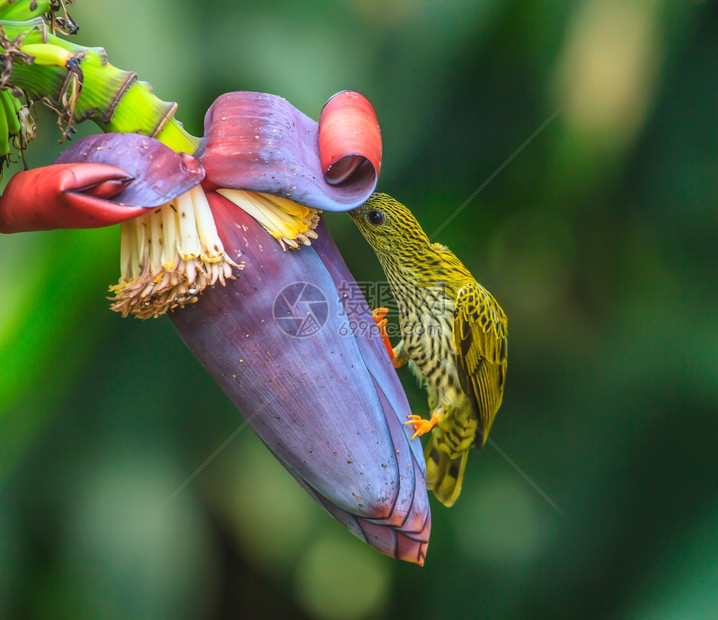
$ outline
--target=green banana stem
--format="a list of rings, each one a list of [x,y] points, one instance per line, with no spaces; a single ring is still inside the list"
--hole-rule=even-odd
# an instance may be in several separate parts
[[[9,63],[11,70],[8,84],[23,91],[31,99],[41,101],[56,111],[62,124],[64,137],[70,136],[73,123],[92,120],[105,132],[138,133],[156,138],[178,152],[195,153],[201,140],[189,134],[174,117],[177,104],[163,101],[154,95],[149,84],[138,80],[135,73],[121,70],[108,63],[104,49],[79,46],[48,33],[45,23],[40,18],[21,22],[0,21],[10,48],[3,49],[2,60],[7,71]]]

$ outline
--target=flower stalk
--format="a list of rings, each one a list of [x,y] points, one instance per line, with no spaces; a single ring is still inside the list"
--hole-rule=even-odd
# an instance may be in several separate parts
[[[156,138],[177,152],[194,153],[200,144],[200,139],[188,133],[174,117],[177,107],[176,103],[162,101],[154,94],[149,84],[138,80],[135,73],[118,69],[109,63],[104,49],[80,46],[49,33],[46,24],[41,18],[20,22],[0,21],[4,36],[2,60],[4,65],[3,78],[0,89],[13,88],[14,96],[25,95],[28,99],[41,101],[56,112],[64,140],[72,134],[74,123],[91,120],[106,132],[136,133]]]

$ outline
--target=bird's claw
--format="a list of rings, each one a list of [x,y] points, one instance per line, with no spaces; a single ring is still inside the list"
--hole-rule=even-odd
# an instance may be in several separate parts
[[[380,307],[372,310],[372,316],[375,321],[378,325],[381,322],[386,323],[385,317],[388,313],[388,308],[384,307]]]
[[[408,420],[403,425],[413,425],[415,431],[411,439],[422,436],[431,430],[435,426],[438,421],[439,417],[434,415],[431,419],[427,420],[416,414],[407,415]]]
[[[388,312],[388,308],[383,307],[372,310],[372,317],[376,324],[385,347],[389,354],[391,360],[394,362],[394,351],[389,339],[386,329],[386,327],[388,320],[385,318]]]

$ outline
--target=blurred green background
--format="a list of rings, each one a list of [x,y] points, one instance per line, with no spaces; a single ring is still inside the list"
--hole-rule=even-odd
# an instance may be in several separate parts
[[[433,502],[432,540],[424,569],[388,559],[352,537],[306,495],[249,431],[240,433],[163,511],[154,511],[240,425],[242,418],[180,342],[168,320],[124,320],[108,310],[107,288],[119,275],[119,229],[25,234],[0,238],[0,358],[0,618],[250,618],[267,616],[317,618],[718,618],[718,324],[716,320],[718,199],[718,5],[714,2],[670,2],[666,0],[424,1],[262,2],[123,0],[80,0],[72,13],[81,26],[80,44],[104,46],[113,65],[137,72],[164,99],[180,102],[179,117],[191,132],[200,135],[204,111],[222,91],[255,90],[279,93],[315,119],[328,96],[347,87],[363,92],[374,102],[385,138],[381,188],[411,206],[428,233],[449,246],[499,299],[510,318],[508,390],[491,436],[510,461],[490,447],[470,459],[462,498],[451,510]],[[382,280],[378,263],[345,215],[330,215],[329,225],[358,281]],[[60,149],[53,119],[45,114],[29,154],[30,165],[48,164]],[[405,371],[399,371],[414,409],[425,411],[425,398]]]

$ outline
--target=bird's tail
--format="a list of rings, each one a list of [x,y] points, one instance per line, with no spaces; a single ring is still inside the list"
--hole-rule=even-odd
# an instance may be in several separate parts
[[[461,491],[463,478],[470,449],[466,449],[452,455],[441,449],[440,445],[439,436],[434,429],[425,450],[426,470],[426,481],[427,489],[432,490],[436,498],[443,504],[448,507],[452,506],[458,498]]]

